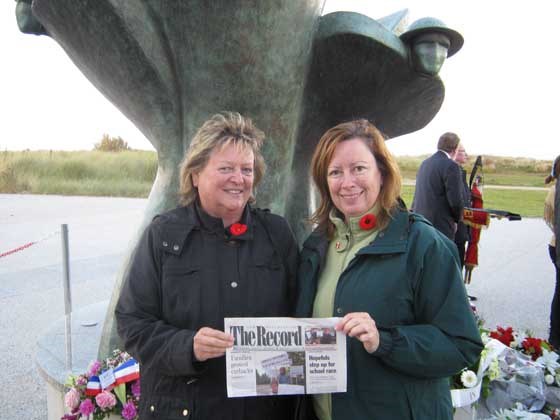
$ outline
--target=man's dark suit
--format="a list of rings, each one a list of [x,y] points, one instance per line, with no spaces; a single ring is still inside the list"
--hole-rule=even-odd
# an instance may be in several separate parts
[[[466,242],[471,240],[470,227],[466,225],[462,221],[457,224],[457,230],[454,239],[456,245],[458,249],[461,268],[464,266],[465,250]],[[465,170],[461,167],[460,167],[462,183],[463,187],[463,198],[465,207],[471,207],[471,192],[466,179],[467,174]]]
[[[453,240],[456,230],[456,223],[462,219],[463,205],[464,207],[463,186],[461,176],[460,166],[452,160],[442,151],[438,151],[422,163],[417,173],[414,199],[412,205],[412,210],[426,217],[442,233]]]

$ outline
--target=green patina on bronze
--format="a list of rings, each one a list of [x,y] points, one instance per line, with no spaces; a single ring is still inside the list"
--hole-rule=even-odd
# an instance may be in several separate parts
[[[309,228],[303,221],[308,216],[310,199],[309,166],[311,153],[322,132],[343,120],[365,118],[371,120],[390,138],[422,129],[437,114],[444,97],[444,86],[437,75],[428,77],[415,71],[411,64],[409,45],[399,38],[405,13],[395,14],[385,20],[376,21],[358,13],[338,12],[320,17],[324,0],[275,1],[208,0],[176,1],[146,0],[33,0],[19,0],[16,15],[21,31],[35,34],[47,34],[57,41],[87,78],[138,127],[157,150],[159,166],[140,231],[156,214],[177,206],[178,166],[196,129],[212,114],[225,110],[237,111],[252,118],[267,135],[264,150],[268,170],[257,196],[258,205],[286,215],[301,240]],[[100,347],[101,357],[119,345],[114,324],[113,309],[130,261],[131,249],[116,282]]]

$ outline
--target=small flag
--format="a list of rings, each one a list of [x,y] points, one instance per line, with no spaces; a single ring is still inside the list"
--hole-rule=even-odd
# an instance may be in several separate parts
[[[95,396],[100,393],[101,393],[101,384],[98,376],[91,376],[88,381],[87,385],[86,386],[85,394],[88,396]]]
[[[127,361],[114,369],[115,383],[117,385],[124,383],[130,382],[140,378],[140,374],[139,365],[137,361],[133,358],[132,358]]]

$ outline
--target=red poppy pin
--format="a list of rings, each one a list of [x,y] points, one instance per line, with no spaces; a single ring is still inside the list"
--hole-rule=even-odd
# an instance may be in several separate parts
[[[232,235],[237,236],[244,234],[247,230],[247,225],[240,223],[235,223],[230,226],[229,230]]]
[[[360,228],[363,230],[370,230],[374,228],[375,228],[377,220],[376,219],[375,215],[371,214],[366,214],[360,219],[359,224]]]

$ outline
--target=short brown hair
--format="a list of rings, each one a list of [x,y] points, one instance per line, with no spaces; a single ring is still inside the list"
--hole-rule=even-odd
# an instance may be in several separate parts
[[[244,148],[252,149],[254,156],[254,171],[253,194],[248,202],[253,203],[255,199],[256,188],[264,175],[266,166],[260,150],[265,136],[263,132],[254,125],[251,119],[244,117],[236,112],[223,112],[214,115],[200,127],[193,138],[180,166],[180,179],[179,200],[182,205],[187,205],[193,202],[198,196],[198,192],[193,183],[192,175],[201,171],[207,164],[213,150],[232,144]]]
[[[311,165],[313,180],[320,194],[320,205],[310,218],[311,222],[318,224],[318,229],[326,233],[330,240],[334,233],[334,226],[329,218],[329,214],[335,207],[330,194],[327,180],[328,168],[333,156],[336,146],[341,142],[357,138],[363,141],[372,153],[383,178],[383,183],[377,201],[380,205],[380,213],[378,217],[378,227],[381,229],[387,226],[392,214],[399,205],[399,198],[401,190],[401,177],[397,163],[387,148],[382,134],[375,126],[365,119],[361,119],[340,124],[330,129],[324,133],[315,149]]]
[[[460,138],[457,134],[450,132],[446,132],[440,136],[437,146],[438,150],[442,150],[448,153],[454,152],[457,148],[460,142]]]

